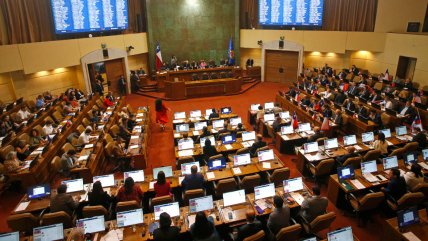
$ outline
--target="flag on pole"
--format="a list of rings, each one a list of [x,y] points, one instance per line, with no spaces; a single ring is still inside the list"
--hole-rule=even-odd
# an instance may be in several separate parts
[[[412,132],[414,132],[414,130],[417,126],[418,127],[422,130],[423,130],[421,119],[419,113],[419,111],[417,115],[416,115],[411,127],[412,127]]]
[[[231,37],[229,42],[228,57],[228,62],[230,66],[234,66],[235,62],[234,55],[234,51],[232,37]]]
[[[389,71],[387,68],[385,72],[384,80],[389,80]]]
[[[163,65],[163,62],[161,52],[160,45],[161,44],[157,43],[155,53],[156,51],[156,70],[160,70]]]
[[[300,91],[296,93],[295,100],[299,103],[301,99],[300,95]]]
[[[294,111],[292,119],[292,125],[294,129],[297,129],[298,127],[298,121],[297,116],[295,111]]]
[[[321,127],[321,131],[329,131],[330,129],[329,119],[328,117],[324,117],[323,123],[322,123]]]

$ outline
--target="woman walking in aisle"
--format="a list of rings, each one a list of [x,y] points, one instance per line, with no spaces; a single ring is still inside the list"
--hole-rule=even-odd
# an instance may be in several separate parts
[[[168,115],[167,111],[170,111],[170,108],[167,108],[163,103],[161,99],[156,99],[155,103],[156,117],[156,123],[159,123],[160,125],[161,131],[164,131],[165,129],[165,125],[168,121]]]

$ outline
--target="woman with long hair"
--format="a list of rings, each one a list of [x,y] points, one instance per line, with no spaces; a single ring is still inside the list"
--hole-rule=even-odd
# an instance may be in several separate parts
[[[130,201],[135,200],[140,206],[143,196],[143,192],[140,187],[139,185],[134,185],[134,181],[132,177],[128,177],[127,179],[126,177],[124,184],[119,190],[116,197],[117,201],[121,202],[126,201]]]
[[[95,181],[97,182],[93,183],[92,191],[88,193],[88,197],[89,205],[92,206],[101,205],[107,209],[108,211],[110,206],[110,205],[112,202],[112,198],[107,192],[103,190],[102,185],[100,181]]]
[[[424,177],[422,173],[422,167],[415,163],[412,163],[411,166],[410,171],[406,172],[403,176],[406,182],[408,188],[411,190],[420,183],[424,183]]]
[[[170,181],[166,180],[165,174],[163,171],[159,171],[157,175],[157,181],[154,185],[155,195],[155,197],[159,197],[169,195],[171,195]]]
[[[165,125],[168,121],[168,117],[167,113],[170,109],[165,106],[162,101],[162,99],[159,99],[159,98],[155,100],[156,119],[156,123],[159,123],[160,125],[161,130],[164,131],[165,129]]]
[[[388,149],[388,144],[387,144],[385,136],[383,132],[379,132],[378,135],[378,140],[376,140],[373,144],[374,149],[376,150],[380,150],[383,156],[384,155],[388,153],[387,147]]]
[[[200,211],[196,214],[195,221],[190,227],[190,232],[192,236],[194,241],[219,241],[221,240],[218,233],[216,232],[213,219],[211,216],[207,216],[205,212]]]

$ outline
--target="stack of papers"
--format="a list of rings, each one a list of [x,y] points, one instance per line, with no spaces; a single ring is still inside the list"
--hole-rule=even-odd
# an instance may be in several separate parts
[[[138,117],[144,117],[144,113],[139,113],[135,116]]]
[[[241,174],[242,173],[239,167],[234,167],[236,168],[232,168],[232,169],[235,175],[236,174]]]
[[[78,160],[79,161],[83,161],[87,160],[89,156],[87,155],[83,155],[79,157]]]
[[[119,229],[113,229],[111,230],[101,238],[101,241],[119,241],[123,240],[123,229],[121,228]]]
[[[93,148],[93,144],[86,144],[84,147],[84,149]]]
[[[215,177],[215,173],[213,172],[207,172],[206,174],[208,181],[210,179],[214,179]]]
[[[128,149],[136,149],[140,147],[137,145],[132,145],[128,147],[130,148]]]
[[[130,139],[138,139],[140,137],[137,135],[133,135],[133,137],[132,135]]]
[[[271,163],[269,162],[263,162],[262,165],[264,169],[270,169],[271,167]]]
[[[233,149],[232,145],[228,144],[225,145],[226,150],[230,150]]]
[[[182,150],[178,152],[178,156],[180,157],[187,156],[192,156],[193,154],[193,150],[191,149],[189,150]]]
[[[359,180],[355,179],[354,180],[350,180],[353,185],[358,189],[364,189],[365,187]]]
[[[30,201],[26,201],[28,202],[21,202],[15,210],[15,212],[23,211],[27,208],[30,203]]]
[[[428,165],[424,162],[419,162],[418,164],[425,169],[428,170]]]
[[[193,131],[193,135],[195,136],[199,135],[199,131]]]
[[[174,133],[174,138],[180,138],[181,136],[181,134],[179,133]]]

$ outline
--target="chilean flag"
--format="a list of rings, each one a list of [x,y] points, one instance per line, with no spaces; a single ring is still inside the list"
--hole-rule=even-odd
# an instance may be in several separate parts
[[[157,42],[156,49],[156,58],[155,56],[156,60],[156,70],[160,70],[163,65],[163,62],[161,54],[160,44],[158,43]]]
[[[321,126],[321,130],[324,131],[329,131],[330,129],[329,119],[328,117],[324,117],[323,122]]]
[[[292,121],[292,125],[294,129],[297,129],[298,127],[298,121],[297,116],[295,111],[293,114]]]
[[[300,91],[296,93],[295,99],[299,104],[300,101]]]

